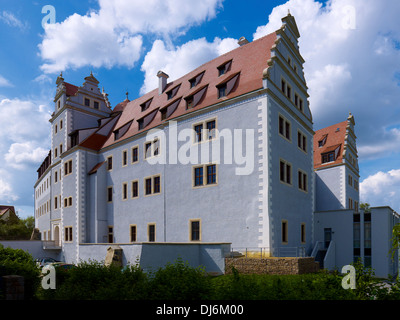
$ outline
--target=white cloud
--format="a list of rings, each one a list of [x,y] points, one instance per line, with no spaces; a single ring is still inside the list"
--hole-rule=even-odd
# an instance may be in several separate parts
[[[13,86],[11,82],[10,84],[10,81],[5,78],[4,77],[0,75],[0,87],[11,87]]]
[[[37,146],[36,143],[28,141],[30,142],[18,143],[12,143],[8,151],[5,155],[5,159],[8,165],[16,169],[26,169],[28,165],[36,165],[41,163],[47,155],[49,151],[47,149]]]
[[[221,0],[208,0],[204,1],[190,0],[160,0],[138,1],[118,0],[114,1],[106,0],[99,0],[100,8],[98,12],[91,12],[84,16],[74,14],[61,23],[51,24],[46,25],[44,37],[39,47],[41,58],[46,61],[40,68],[46,73],[55,73],[70,68],[77,68],[88,65],[98,67],[104,66],[108,68],[115,66],[133,67],[140,57],[143,41],[143,34],[161,34],[168,38],[170,34],[183,33],[188,28],[205,20],[215,17],[217,9],[220,5]]]
[[[361,202],[368,202],[372,206],[378,206],[387,205],[392,207],[396,211],[400,210],[400,169],[396,169],[386,172],[379,171],[375,174],[370,176],[363,180],[360,184],[360,198]]]
[[[25,22],[23,22],[19,19],[12,13],[7,11],[2,11],[0,14],[0,21],[2,21],[8,25],[12,27],[15,27],[19,29],[24,30],[28,28],[28,24]]]
[[[15,194],[9,181],[11,180],[9,174],[4,170],[0,169],[0,203],[4,204],[4,203],[8,204],[19,199],[19,197]]]
[[[146,73],[144,83],[141,89],[141,95],[157,87],[158,83],[157,72],[161,70],[168,74],[171,80],[176,79],[182,76],[206,62],[235,48],[238,47],[237,40],[230,38],[223,39],[215,38],[213,42],[209,42],[204,38],[190,41],[180,46],[173,49],[168,49],[162,40],[156,40],[153,45],[151,50],[147,54],[141,67],[141,70]]]

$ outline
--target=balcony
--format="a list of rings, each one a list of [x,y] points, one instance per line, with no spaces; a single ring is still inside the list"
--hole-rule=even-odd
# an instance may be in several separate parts
[[[44,250],[60,250],[62,249],[61,245],[61,241],[51,240],[42,240],[42,246]]]

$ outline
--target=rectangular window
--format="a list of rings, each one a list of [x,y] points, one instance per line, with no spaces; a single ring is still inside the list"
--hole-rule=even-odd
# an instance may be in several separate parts
[[[131,225],[130,228],[130,242],[136,242],[137,240],[137,226],[135,225]]]
[[[191,221],[190,222],[190,241],[200,241],[200,220],[193,220]]]
[[[216,182],[216,165],[214,164],[212,165],[208,165],[206,166],[207,170],[207,184],[215,184]]]
[[[281,240],[283,244],[287,244],[288,242],[288,221],[286,220],[282,220],[281,223]]]
[[[122,199],[125,200],[127,199],[128,195],[128,187],[127,183],[123,183],[122,188]]]
[[[71,242],[73,241],[72,232],[72,226],[68,226],[70,227],[65,227],[64,230],[64,240],[67,242]]]
[[[350,197],[348,200],[348,206],[349,208],[347,209],[353,209],[353,201]]]
[[[226,93],[227,87],[226,83],[218,87],[218,98],[221,98],[226,96]]]
[[[194,186],[202,186],[203,184],[203,167],[196,167],[198,168],[194,168]]]
[[[70,160],[64,163],[64,176],[68,175],[72,173],[72,160]]]
[[[194,141],[197,142],[201,142],[202,140],[202,134],[203,128],[203,124],[198,124],[200,125],[195,125],[194,128],[195,134]]]
[[[99,109],[99,102],[98,101],[94,101],[94,109]]]
[[[215,164],[206,164],[208,165],[204,165],[193,167],[193,187],[198,187],[210,185],[216,185],[217,183],[217,165]]]
[[[215,134],[216,122],[215,120],[211,120],[206,122],[207,136],[207,140],[211,140],[215,138]]]
[[[156,228],[155,224],[148,224],[148,241],[151,242],[155,242],[156,236],[156,232],[155,228]]]
[[[90,105],[90,100],[87,98],[85,98],[84,101],[84,105],[89,107]]]
[[[109,226],[108,229],[108,243],[114,243],[113,228],[113,226]]]
[[[157,138],[156,137],[153,141],[149,141],[145,143],[144,148],[145,152],[144,157],[144,159],[146,159],[153,156],[158,156],[160,153],[160,140]]]
[[[150,178],[146,178],[145,181],[145,195],[150,195],[152,192],[152,179]]]
[[[139,196],[138,181],[132,181],[132,198],[135,198]]]
[[[306,227],[305,223],[302,223],[301,226],[301,242],[302,244],[306,243]]]
[[[138,147],[136,146],[132,148],[132,163],[134,163],[138,162],[139,157],[138,156]]]
[[[286,93],[289,100],[291,100],[291,88],[288,84],[287,87],[287,92]]]
[[[322,163],[326,163],[331,162],[335,160],[335,154],[334,152],[330,152],[328,153],[322,154]]]
[[[151,155],[151,142],[147,142],[146,144],[145,142],[145,159],[149,158]]]
[[[110,171],[113,169],[113,160],[112,156],[108,156],[110,157],[107,157],[107,170]]]
[[[54,209],[57,209],[58,207],[58,197],[54,197]]]
[[[299,131],[298,132],[298,147],[305,152],[307,152],[307,143],[306,136],[302,133]]]
[[[107,200],[108,202],[112,202],[113,200],[113,187],[111,186],[109,187],[107,187]]]
[[[291,184],[291,165],[287,162],[283,160],[280,160],[280,181],[289,184]]]
[[[351,186],[353,186],[353,179],[351,175],[348,175],[348,184]]]
[[[281,135],[290,141],[291,139],[291,125],[289,121],[282,116],[280,114],[279,119],[279,134]]]
[[[160,182],[160,176],[156,176],[154,177],[153,178],[153,189],[154,187],[153,193],[160,193],[161,189]]]
[[[281,80],[281,90],[285,95],[286,91],[286,81],[282,79]]]
[[[298,173],[298,186],[300,190],[307,192],[307,174],[304,172],[299,170]]]
[[[128,157],[127,150],[124,150],[122,153],[122,166],[126,166],[127,164],[128,159],[127,159]]]

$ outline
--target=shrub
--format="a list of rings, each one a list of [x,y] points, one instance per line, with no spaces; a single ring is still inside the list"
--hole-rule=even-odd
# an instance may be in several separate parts
[[[164,268],[160,268],[154,273],[150,274],[149,290],[150,294],[148,299],[185,300],[194,300],[207,299],[211,293],[210,279],[206,275],[204,268],[200,267],[196,268],[191,267],[180,259],[179,259],[173,264],[167,264]]]
[[[37,291],[40,284],[40,280],[39,278],[40,272],[36,265],[36,263],[33,258],[29,253],[20,249],[4,248],[0,243],[0,277],[7,275],[18,275],[24,277],[24,293],[25,299],[34,299]]]

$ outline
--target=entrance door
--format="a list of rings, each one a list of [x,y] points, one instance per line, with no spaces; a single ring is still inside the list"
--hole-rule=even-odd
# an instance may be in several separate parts
[[[330,242],[332,239],[332,229],[330,228],[324,228],[324,246],[326,250],[329,246]]]

